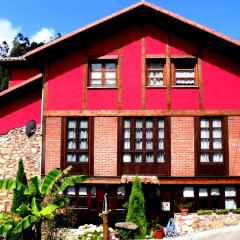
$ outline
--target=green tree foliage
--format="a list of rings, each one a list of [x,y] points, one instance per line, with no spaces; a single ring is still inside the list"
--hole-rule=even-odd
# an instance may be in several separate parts
[[[144,196],[142,191],[142,187],[140,179],[137,177],[135,177],[133,183],[131,193],[129,198],[128,209],[126,220],[126,221],[135,223],[138,225],[137,234],[137,238],[139,238],[144,239],[146,234],[146,226],[147,228],[145,213],[145,201]]]
[[[27,200],[27,199],[26,195],[23,194],[23,190],[22,189],[18,190],[16,188],[13,192],[13,197],[12,212],[15,212],[15,214],[17,210],[21,205],[21,204]],[[26,173],[25,173],[22,159],[21,158],[18,165],[18,169],[16,178],[16,182],[20,182],[21,183],[27,187],[28,186],[27,183]]]
[[[6,89],[7,89],[8,85],[8,70],[2,66],[0,66],[0,92]]]
[[[15,180],[9,179],[4,179],[0,180],[0,190],[14,190],[21,191],[24,196],[26,196],[26,199],[16,211],[13,219],[12,215],[13,213],[8,214],[0,215],[0,235],[7,237],[10,233],[11,237],[10,239],[14,239],[18,236],[22,236],[24,240],[26,239],[31,240],[35,237],[39,237],[40,233],[34,230],[40,229],[38,227],[42,220],[47,219],[52,219],[56,214],[58,209],[62,208],[69,204],[69,200],[68,197],[60,193],[70,186],[73,186],[88,179],[86,176],[79,175],[75,176],[68,176],[69,171],[71,170],[71,166],[62,171],[58,168],[55,168],[49,172],[41,183],[39,176],[35,176],[30,178],[27,186],[21,182]],[[18,237],[19,240],[22,238]]]
[[[23,36],[24,35],[20,33],[19,32],[15,38],[14,37],[13,43],[12,41],[13,46],[11,50],[10,55],[11,57],[15,57],[24,55],[27,51],[27,50],[30,45],[29,39],[28,38]]]
[[[0,46],[0,56],[3,57],[7,57],[9,49],[9,47],[6,41],[3,41],[1,45]]]

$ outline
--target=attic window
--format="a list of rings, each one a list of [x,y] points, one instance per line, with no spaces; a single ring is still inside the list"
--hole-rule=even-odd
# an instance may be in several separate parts
[[[197,85],[197,78],[196,63],[196,59],[192,58],[186,58],[182,59],[178,58],[180,59],[172,59],[171,62],[172,80],[172,85],[181,86],[190,86]]]
[[[90,62],[89,67],[89,86],[92,87],[116,87],[117,77],[117,62],[115,61],[110,60],[108,61],[102,61]]]
[[[150,86],[156,87],[165,85],[164,84],[164,64],[163,60],[159,59],[148,59],[147,62],[147,85]]]

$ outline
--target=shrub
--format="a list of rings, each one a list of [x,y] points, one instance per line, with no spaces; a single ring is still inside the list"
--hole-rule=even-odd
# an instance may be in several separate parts
[[[16,208],[17,210],[22,204],[22,203],[26,202],[27,198],[27,196],[23,194],[23,189],[17,190],[16,188],[13,192],[13,200],[11,212],[16,212]],[[19,182],[25,185],[26,186],[28,185],[25,170],[24,172],[24,167],[22,159],[21,158],[18,164],[18,169],[16,177],[16,182]]]
[[[131,222],[137,224],[138,228],[136,232],[137,237],[144,239],[146,235],[146,230],[147,226],[145,214],[145,203],[144,196],[142,190],[142,186],[139,178],[135,177],[133,181],[133,183],[131,193],[129,199],[128,210],[127,214],[126,221]]]

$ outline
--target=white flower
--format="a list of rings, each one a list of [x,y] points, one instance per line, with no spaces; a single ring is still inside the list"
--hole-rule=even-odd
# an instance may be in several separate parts
[[[109,227],[109,232],[113,232],[114,231],[113,228]]]
[[[102,232],[99,236],[103,238],[103,234]]]
[[[88,235],[87,233],[87,237],[90,237],[91,239],[92,235],[90,232]]]

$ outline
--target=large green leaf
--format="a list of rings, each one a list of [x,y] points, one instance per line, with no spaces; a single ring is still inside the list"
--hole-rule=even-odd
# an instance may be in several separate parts
[[[32,214],[38,216],[39,212],[39,210],[36,202],[36,198],[34,197],[33,197],[31,205],[31,210]]]
[[[30,215],[26,217],[19,223],[18,224],[13,230],[13,233],[20,233],[24,230],[31,226],[39,220],[40,219],[32,215]]]
[[[35,177],[31,177],[29,181],[29,187],[24,193],[28,195],[33,195],[31,196],[35,195],[35,196],[39,194],[40,194],[40,180],[39,176],[33,176]]]
[[[17,213],[21,216],[25,216],[29,214],[30,212],[31,214],[31,209],[24,203],[22,203],[20,207],[17,209],[16,210]]]
[[[52,186],[56,181],[61,174],[61,170],[58,168],[54,168],[54,169],[50,171],[44,179],[42,183],[41,190],[41,194],[47,194],[52,187]]]
[[[64,191],[67,187],[76,185],[77,184],[85,181],[89,178],[86,176],[82,175],[79,175],[75,176],[71,176],[64,178],[61,182],[59,186],[59,191]]]
[[[0,190],[13,190],[15,189],[20,190],[22,188],[26,189],[26,186],[20,182],[16,182],[15,180],[11,179],[3,179],[1,180],[0,181]]]

